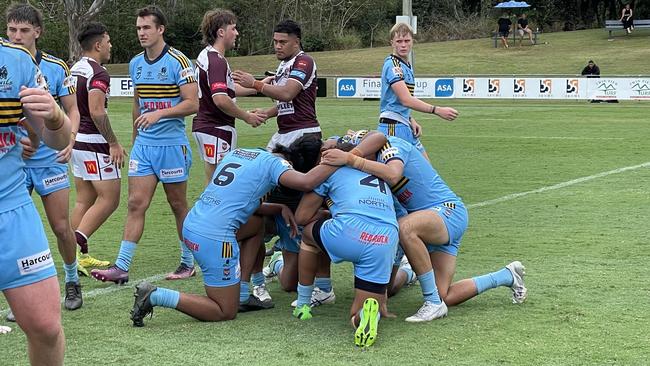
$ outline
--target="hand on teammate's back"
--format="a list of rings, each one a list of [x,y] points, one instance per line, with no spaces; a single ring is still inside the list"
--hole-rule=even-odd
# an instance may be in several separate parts
[[[448,121],[452,121],[456,119],[458,115],[458,111],[453,108],[449,107],[436,107],[435,114],[439,116],[441,118]]]
[[[334,166],[342,166],[347,164],[348,158],[348,153],[338,149],[330,149],[322,153],[321,162],[323,164]]]
[[[115,164],[118,169],[120,169],[124,167],[124,165],[126,153],[125,149],[118,143],[114,143],[109,145],[109,152],[111,160],[111,162]]]

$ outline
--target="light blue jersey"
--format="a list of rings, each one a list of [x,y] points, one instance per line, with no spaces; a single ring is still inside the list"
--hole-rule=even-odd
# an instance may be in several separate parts
[[[402,179],[392,187],[392,192],[398,200],[406,209],[409,213],[420,210],[427,209],[433,206],[437,206],[447,202],[462,202],[460,198],[452,191],[442,179],[437,172],[415,147],[402,139],[394,137],[387,137],[388,141],[384,147],[378,152],[377,161],[387,163],[394,159],[401,160],[404,164],[404,170]]]
[[[75,87],[76,83],[73,77],[71,77],[70,69],[64,61],[41,51],[37,51],[36,60],[48,86],[50,93],[59,104],[61,98],[76,93]],[[28,168],[49,168],[56,165],[67,169],[67,164],[57,162],[57,151],[47,146],[42,141],[35,154],[29,159],[24,162]]]
[[[350,167],[341,167],[313,191],[321,196],[326,197],[326,203],[334,219],[340,216],[355,216],[368,221],[377,225],[390,225],[397,228],[397,224],[392,195],[388,184],[376,177]]]
[[[227,154],[217,166],[211,181],[185,219],[184,228],[204,236],[221,240],[234,238],[235,232],[253,213],[259,207],[262,197],[279,184],[279,178],[286,171],[292,168],[288,162],[262,149],[237,149]]]
[[[401,81],[405,82],[410,94],[414,95],[415,81],[412,67],[409,63],[394,55],[390,55],[385,58],[382,70],[381,85],[380,112],[380,118],[385,118],[397,121],[410,127],[410,108],[401,104],[397,96],[394,92],[391,87],[395,83]]]
[[[12,210],[32,201],[31,200],[25,187],[24,161],[21,156],[22,150],[19,140],[25,135],[18,126],[19,121],[23,118],[22,107],[19,96],[20,86],[34,87],[46,85],[34,59],[28,51],[21,47],[0,41],[0,109],[2,113],[0,117],[0,213]]]
[[[21,86],[46,88],[46,83],[38,68],[35,60],[26,49],[0,41],[0,112],[0,184],[0,246],[0,291],[25,286],[57,275],[40,218],[25,186],[24,162],[21,155],[22,151],[19,139],[24,136],[17,124],[23,117],[19,94]]]
[[[191,62],[184,54],[170,46],[166,45],[159,57],[154,60],[149,60],[144,52],[140,53],[131,60],[129,66],[129,73],[134,85],[135,94],[139,98],[140,114],[173,107],[181,102],[180,87],[188,83],[196,82]],[[136,142],[143,145],[156,146],[182,145],[188,143],[185,131],[185,122],[183,117],[163,118],[145,130],[139,128]]]

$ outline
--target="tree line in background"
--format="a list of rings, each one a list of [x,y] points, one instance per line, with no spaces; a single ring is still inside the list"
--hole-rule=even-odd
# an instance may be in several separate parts
[[[62,58],[75,59],[79,49],[74,40],[81,25],[88,20],[99,20],[108,26],[113,44],[112,63],[124,63],[141,51],[135,32],[135,10],[151,3],[161,7],[170,21],[165,34],[168,43],[181,50],[190,57],[196,56],[203,47],[198,29],[205,10],[221,7],[232,10],[238,17],[239,40],[234,55],[272,54],[272,33],[274,25],[284,19],[291,18],[302,24],[303,46],[307,51],[319,51],[381,46],[388,45],[388,31],[402,10],[402,0],[194,0],[190,1],[168,0],[157,1],[147,0],[32,0],[27,2],[41,9],[44,15],[45,32],[38,47]],[[500,0],[412,0],[414,13],[418,18],[418,39],[422,42],[485,37],[495,29],[495,20],[504,12],[493,8]],[[634,10],[636,19],[648,19],[650,15],[650,2],[637,0],[529,0],[530,9],[508,11],[513,15],[526,11],[532,24],[545,31],[566,31],[602,27],[606,19],[619,19],[622,7],[629,2]],[[0,5],[3,10],[14,1],[0,0]]]

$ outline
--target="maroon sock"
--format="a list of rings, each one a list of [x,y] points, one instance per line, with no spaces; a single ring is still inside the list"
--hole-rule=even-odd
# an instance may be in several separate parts
[[[87,239],[84,234],[78,231],[75,231],[76,241],[79,246],[80,246],[80,250],[82,254],[87,254],[88,252],[88,246]]]

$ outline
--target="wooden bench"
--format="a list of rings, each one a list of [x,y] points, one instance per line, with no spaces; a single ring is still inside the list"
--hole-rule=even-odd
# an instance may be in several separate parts
[[[612,32],[616,30],[623,30],[623,26],[621,21],[617,20],[606,20],[606,25],[605,29],[609,31],[609,39],[613,39]],[[633,22],[635,30],[636,29],[650,28],[650,19],[642,20],[636,20],[636,18]]]
[[[492,34],[492,38],[494,42],[494,48],[498,48],[498,46],[500,39],[499,32],[493,32]],[[534,45],[538,44],[537,40],[538,36],[538,34],[541,34],[541,31],[539,31],[533,30],[532,32]],[[525,33],[524,36],[519,36],[519,35],[515,29],[514,33],[514,35],[512,31],[511,33],[513,37],[513,45],[514,47],[514,42],[516,42],[516,38],[519,37],[522,39],[527,36],[526,35]]]

